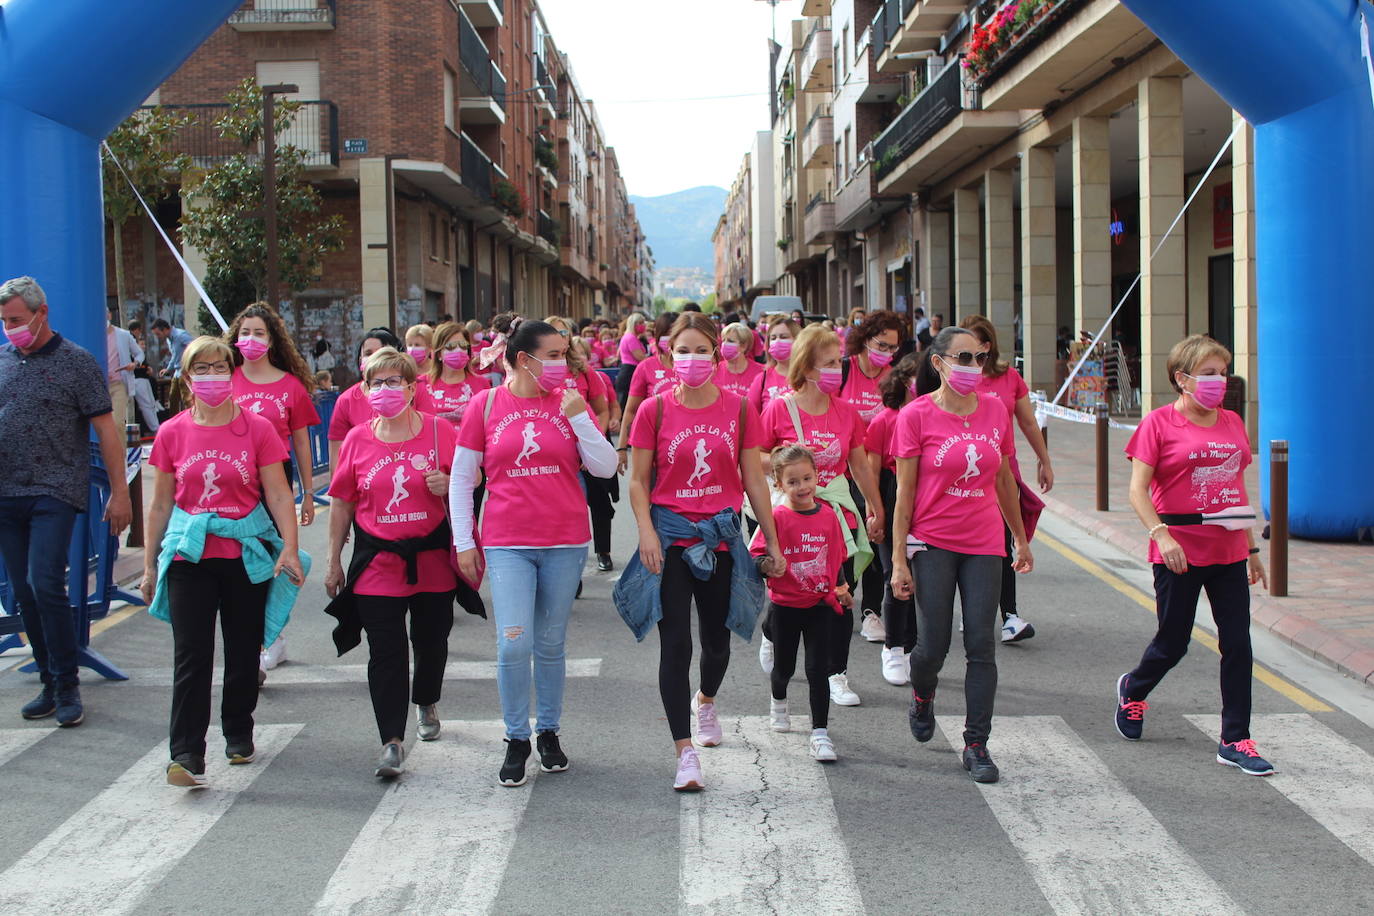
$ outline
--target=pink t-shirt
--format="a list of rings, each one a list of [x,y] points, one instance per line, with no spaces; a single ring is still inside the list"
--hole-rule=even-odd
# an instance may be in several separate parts
[[[646,399],[671,389],[676,385],[677,379],[671,365],[665,367],[661,358],[656,356],[649,358],[637,365],[631,378],[629,396]]]
[[[429,491],[424,475],[435,468],[449,474],[457,437],[452,425],[424,415],[418,435],[405,442],[389,443],[377,439],[370,422],[354,427],[344,441],[329,490],[329,495],[355,504],[355,521],[361,529],[376,537],[392,541],[426,536],[445,520],[447,513],[447,492],[437,496]],[[402,556],[380,551],[355,583],[355,594],[402,598],[419,593],[446,592],[456,588],[456,576],[448,548],[423,551],[418,557],[417,582],[413,585],[406,582],[406,565]]]
[[[716,386],[722,390],[744,397],[748,394],[750,387],[755,379],[763,375],[765,367],[751,359],[745,359],[745,369],[739,373],[732,372],[728,362],[722,360],[718,366],[713,380]]]
[[[620,339],[618,350],[619,360],[622,365],[637,365],[641,359],[634,354],[636,350],[643,351],[646,355],[650,352],[636,335],[632,333],[627,333]]]
[[[797,406],[805,445],[811,449],[816,459],[818,484],[824,486],[848,472],[850,451],[863,445],[864,427],[856,412],[850,405],[836,397],[831,397],[829,409],[823,414],[815,416]],[[771,450],[779,446],[799,441],[785,398],[779,397],[770,402],[762,416],[765,433],[764,449]]]
[[[856,357],[849,360],[850,365],[847,379],[840,393],[840,397],[855,408],[863,422],[867,423],[883,408],[881,392],[879,386],[881,382],[892,369],[885,366],[876,378],[868,378],[860,367],[859,361]]]
[[[159,428],[149,459],[152,466],[175,477],[174,499],[177,506],[191,515],[213,512],[227,519],[241,519],[250,514],[261,501],[260,469],[287,460],[286,449],[271,422],[253,412],[240,410],[239,416],[225,426],[213,427],[196,424],[189,409],[165,421]],[[239,558],[242,553],[240,542],[208,534],[201,558]]]
[[[458,435],[458,445],[481,453],[486,477],[487,495],[482,514],[482,539],[485,547],[524,547],[535,548],[585,545],[590,539],[589,515],[580,477],[581,461],[575,432],[561,410],[562,394],[557,392],[532,398],[517,397],[505,386],[478,392],[466,410]],[[486,399],[494,398],[489,422],[484,418]]]
[[[289,450],[291,433],[298,429],[305,428],[319,423],[320,419],[309,394],[299,379],[288,373],[276,382],[265,384],[258,384],[249,380],[241,368],[236,368],[232,375],[234,401],[244,410],[255,413],[270,421]]]
[[[910,532],[916,539],[935,547],[964,554],[1004,556],[1004,523],[997,498],[996,479],[1003,457],[1015,454],[1009,415],[1000,400],[980,397],[974,413],[962,418],[940,409],[927,394],[907,404],[896,419],[895,454],[897,458],[919,458],[916,492]]]
[[[840,570],[846,558],[844,537],[839,518],[833,508],[823,502],[817,502],[816,510],[804,513],[794,510],[785,504],[774,507],[773,512],[780,549],[789,566],[783,576],[765,579],[769,600],[783,607],[807,609],[824,602],[839,612],[840,608],[834,593]],[[766,554],[766,544],[760,528],[751,544],[750,551],[755,557]]]
[[[1001,376],[991,377],[985,374],[981,376],[976,390],[980,395],[985,394],[998,398],[1008,410],[1014,421],[1015,417],[1015,405],[1020,399],[1028,396],[1029,390],[1023,378],[1015,368],[1009,368]]]
[[[423,390],[417,390],[415,405],[421,412],[446,419],[456,428],[460,424],[465,409],[477,392],[491,388],[491,383],[486,376],[466,372],[463,381],[455,383],[447,383],[442,380],[433,381],[424,375],[427,384]]]
[[[366,423],[372,419],[374,415],[361,382],[351,386],[338,397],[332,416],[328,432],[328,440],[342,442],[353,427]]]
[[[895,425],[899,410],[884,407],[869,421],[865,435],[864,446],[867,453],[880,455],[882,462],[882,466],[889,471],[895,471],[894,439]]]
[[[1216,512],[1229,507],[1249,505],[1243,473],[1251,461],[1251,450],[1244,424],[1236,413],[1220,408],[1217,421],[1212,427],[1196,426],[1171,404],[1159,408],[1146,415],[1126,446],[1126,454],[1155,468],[1150,487],[1152,503],[1158,513]],[[1175,526],[1168,530],[1184,551],[1189,566],[1231,564],[1248,559],[1248,541],[1244,531],[1230,531],[1214,526]],[[1149,562],[1163,563],[1156,541],[1150,540]]]
[[[775,365],[770,364],[764,367],[762,372],[751,382],[748,394],[750,400],[755,409],[761,412],[765,409],[771,401],[792,391],[785,375],[778,371]]]
[[[744,408],[744,431],[740,435],[741,397],[722,391],[712,404],[701,408],[688,408],[679,403],[672,390],[662,396],[663,414],[660,425],[656,401],[651,398],[641,405],[636,415],[629,442],[634,448],[654,449],[656,478],[650,500],[696,522],[709,518],[728,508],[738,509],[743,505],[744,489],[739,464],[740,449],[760,448],[762,431],[758,416],[749,406]]]

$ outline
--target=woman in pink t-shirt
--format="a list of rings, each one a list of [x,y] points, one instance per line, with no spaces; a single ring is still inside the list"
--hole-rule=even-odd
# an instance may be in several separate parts
[[[685,556],[686,548],[701,543],[700,538],[663,544],[653,518],[655,506],[672,513],[687,523],[704,522],[725,513],[739,514],[746,492],[755,508],[771,506],[760,460],[762,433],[757,416],[744,399],[720,390],[712,381],[718,358],[716,326],[701,313],[688,312],[677,319],[669,334],[677,385],[647,401],[636,420],[629,439],[634,449],[630,494],[639,530],[639,559],[650,574],[661,575],[661,601],[659,689],[678,758],[674,789],[690,791],[704,787],[700,765],[691,737],[691,710],[697,712],[697,744],[714,747],[723,741],[714,701],[729,664],[730,646],[726,623],[730,605],[733,568],[729,541],[715,544],[710,577],[698,579]],[[695,598],[701,647],[699,692],[690,691],[691,607]],[[771,561],[780,570],[784,565],[778,548],[771,512],[765,507],[758,518]]]
[[[1043,493],[1053,488],[1054,476],[1050,456],[1029,398],[1029,389],[1021,375],[1000,358],[995,327],[985,316],[975,315],[962,320],[960,327],[971,331],[980,342],[980,349],[988,355],[977,390],[980,395],[995,397],[1010,411],[1015,427],[1019,427],[1038,460],[1038,482]],[[1016,576],[1013,568],[1011,533],[1008,527],[1005,539],[1009,562],[1004,566],[1000,606],[1003,621],[1001,635],[1002,642],[1018,642],[1035,636],[1035,628],[1018,614]],[[1022,478],[1018,462],[1013,455],[1011,469],[1020,491]]]
[[[754,380],[764,373],[764,366],[752,358],[752,350],[755,340],[754,334],[746,324],[736,322],[724,328],[720,337],[721,357],[714,382],[720,389],[743,397],[747,395]]]
[[[472,373],[470,358],[470,342],[462,326],[450,321],[438,326],[434,331],[431,353],[427,366],[416,380],[428,379],[423,390],[417,390],[415,409],[444,419],[456,430],[461,422],[465,409],[477,393],[492,386],[485,376]]]
[[[792,350],[788,382],[794,391],[770,402],[763,414],[766,450],[797,441],[808,446],[815,456],[821,489],[817,496],[836,508],[852,532],[863,524],[871,543],[882,541],[885,522],[880,496],[863,447],[864,425],[855,410],[839,396],[843,373],[839,338],[834,332],[816,323],[802,330]],[[851,686],[847,671],[855,615],[851,606],[836,621],[828,673],[833,703],[844,706],[860,705],[861,700]],[[844,567],[852,594],[857,583],[855,565],[851,558]],[[857,488],[863,501],[853,500],[853,507],[866,506],[856,514],[841,505],[852,500],[853,488]],[[761,664],[771,664],[770,645],[761,645]],[[765,638],[771,632],[765,622]]]
[[[490,579],[497,641],[497,678],[508,744],[498,780],[510,788],[526,783],[526,761],[531,752],[530,699],[532,681],[537,700],[535,731],[543,772],[561,772],[569,767],[558,737],[564,688],[567,626],[584,567],[590,535],[587,504],[579,472],[584,466],[598,478],[615,474],[615,452],[594,421],[576,387],[568,387],[567,339],[545,321],[526,321],[514,323],[505,347],[508,383],[480,393],[467,410],[459,434],[449,495],[460,571],[468,581],[479,581],[483,554]],[[481,526],[482,550],[478,550],[472,495],[480,471],[486,475],[487,498]]]
[[[642,313],[634,312],[629,315],[623,325],[617,348],[617,356],[620,369],[617,375],[615,386],[618,399],[623,407],[627,402],[631,382],[636,368],[651,352],[646,335],[649,329],[648,321]]]
[[[667,341],[677,318],[677,312],[666,311],[656,318],[653,327],[653,339],[650,344],[651,356],[646,357],[634,370],[623,412],[623,419],[618,443],[619,461],[619,473],[624,474],[628,466],[629,434],[633,427],[638,409],[645,400],[654,397],[672,389],[676,383],[670,347],[660,345],[660,340]]]
[[[284,573],[299,585],[303,581],[293,497],[282,467],[287,453],[274,424],[232,400],[233,349],[220,338],[199,337],[188,345],[182,357],[180,381],[186,388],[182,402],[191,406],[160,426],[148,463],[156,470],[145,548],[144,600],[152,604],[164,535],[175,510],[194,517],[211,513],[225,520],[247,519],[264,502],[284,544],[274,573]],[[254,759],[253,716],[258,697],[258,667],[266,623],[266,609],[271,579],[253,583],[244,562],[242,541],[208,533],[196,560],[178,554],[168,566],[164,580],[174,641],[174,667],[168,784],[192,789],[205,783],[206,732],[210,721],[216,616],[223,636],[224,671],[221,710],[229,764],[248,764]]]
[[[790,391],[791,387],[787,380],[793,345],[801,329],[797,323],[781,317],[775,317],[765,330],[767,360],[762,373],[753,380],[748,391],[748,398],[756,410],[762,413],[772,400]]]
[[[1216,760],[1260,777],[1275,772],[1250,739],[1252,656],[1250,641],[1250,586],[1269,582],[1255,539],[1244,474],[1252,456],[1244,422],[1234,413],[1220,407],[1226,391],[1231,352],[1210,337],[1194,334],[1172,347],[1165,367],[1179,399],[1146,415],[1125,449],[1132,462],[1129,500],[1150,536],[1149,560],[1153,565],[1159,629],[1135,668],[1118,679],[1116,729],[1125,739],[1140,740],[1148,695],[1185,654],[1191,638],[1200,592],[1206,591],[1216,625],[1221,655],[1221,731]],[[1188,515],[1228,512],[1251,517],[1228,526],[1203,524]]]
[[[341,628],[356,624],[366,633],[369,647],[368,683],[383,750],[374,772],[378,778],[394,778],[403,771],[405,727],[409,703],[415,704],[418,736],[424,741],[437,739],[441,725],[437,714],[458,582],[451,560],[446,498],[456,437],[451,424],[414,409],[417,374],[413,358],[392,348],[381,348],[365,362],[363,383],[374,418],[348,431],[331,483],[330,556],[324,587],[333,601],[326,612],[340,619]],[[340,558],[351,529],[355,551],[346,576]],[[408,684],[407,615],[415,659],[414,680]],[[336,644],[343,635],[336,629]]]
[[[987,750],[997,681],[996,624],[1004,554],[1003,519],[1013,532],[1017,572],[1030,572],[1034,563],[1021,519],[1016,485],[1008,460],[1014,452],[1009,413],[999,400],[975,393],[985,358],[973,333],[952,327],[941,332],[922,354],[916,399],[903,408],[896,422],[895,443],[898,487],[893,533],[905,542],[894,545],[892,584],[896,598],[913,597],[913,562],[919,632],[911,666],[912,702],[908,715],[913,736],[922,743],[930,740],[934,730],[933,701],[939,674],[949,650],[955,593],[960,594],[966,659],[963,766],[976,782],[995,783],[1000,775]]]
[[[620,430],[621,410],[610,384],[601,372],[590,367],[587,358],[584,338],[569,337],[568,362],[571,377],[569,381],[574,384],[600,429],[604,430],[608,439]],[[593,549],[599,571],[610,571],[613,567],[611,551],[612,521],[615,515],[613,502],[619,500],[619,481],[614,475],[610,478],[603,478],[590,474],[584,469],[582,474],[592,525]]]
[[[348,431],[355,426],[369,422],[374,416],[361,380],[341,393],[336,401],[327,435],[330,445],[330,467],[337,467],[339,451]],[[372,354],[386,346],[401,351],[401,343],[389,329],[379,327],[369,330],[359,345],[358,356],[358,368],[360,380],[367,360]]]

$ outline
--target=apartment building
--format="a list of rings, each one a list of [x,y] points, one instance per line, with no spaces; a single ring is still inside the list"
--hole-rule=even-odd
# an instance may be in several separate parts
[[[726,199],[724,211],[718,222],[712,238],[715,254],[715,289],[718,307],[726,313],[744,305],[754,275],[753,262],[754,194],[753,153],[747,153]]]
[[[294,83],[303,108],[282,142],[308,150],[308,179],[321,191],[327,212],[341,214],[348,224],[346,249],[326,259],[316,285],[282,304],[307,340],[317,332],[349,349],[366,327],[398,327],[447,315],[484,319],[506,310],[577,317],[626,312],[641,300],[644,247],[613,152],[534,0],[249,0],[148,100],[190,115],[195,123],[181,138],[198,167],[207,167],[228,154],[211,128],[228,90],[250,75],[263,84]],[[131,295],[161,314],[198,301],[173,263],[158,250],[150,226],[126,229],[126,272]],[[171,230],[180,212],[172,203],[158,219]],[[194,269],[205,267],[196,251],[185,252]]]

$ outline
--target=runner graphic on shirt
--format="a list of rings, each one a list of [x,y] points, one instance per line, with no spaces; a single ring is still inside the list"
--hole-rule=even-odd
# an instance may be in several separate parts
[[[1209,505],[1210,491],[1213,484],[1226,484],[1233,480],[1240,470],[1243,459],[1243,451],[1236,451],[1220,465],[1195,468],[1191,474],[1191,482],[1194,488],[1192,497],[1200,505]]]
[[[402,502],[411,495],[406,487],[407,477],[404,465],[398,464],[392,476],[393,493],[383,513],[388,515]]]
[[[977,478],[981,473],[978,463],[981,459],[975,444],[970,443],[966,451],[965,456],[967,463],[967,467],[965,471],[955,482],[961,484],[967,481]]]
[[[254,401],[251,407],[251,411],[258,414],[262,413],[264,409],[261,401]]]
[[[818,593],[826,593],[832,583],[828,583],[825,575],[828,563],[828,544],[822,544],[814,558],[804,561],[789,561],[788,568],[800,587],[807,591]]]
[[[204,491],[197,505],[205,506],[209,504],[211,500],[222,492],[217,483],[219,476],[216,471],[216,462],[209,462],[203,472]]]
[[[523,429],[523,444],[521,452],[514,462],[516,466],[523,466],[523,462],[529,457],[539,452],[542,448],[536,440],[540,434],[537,430],[533,421],[526,423]]]
[[[711,469],[706,459],[712,454],[707,447],[704,438],[698,440],[693,455],[695,462],[694,470],[686,482],[686,487],[692,487],[700,480],[710,473]]]

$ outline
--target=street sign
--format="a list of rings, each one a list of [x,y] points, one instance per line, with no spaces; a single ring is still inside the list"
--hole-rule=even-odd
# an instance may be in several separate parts
[[[344,144],[344,152],[347,154],[366,154],[368,151],[368,139],[345,139]]]

